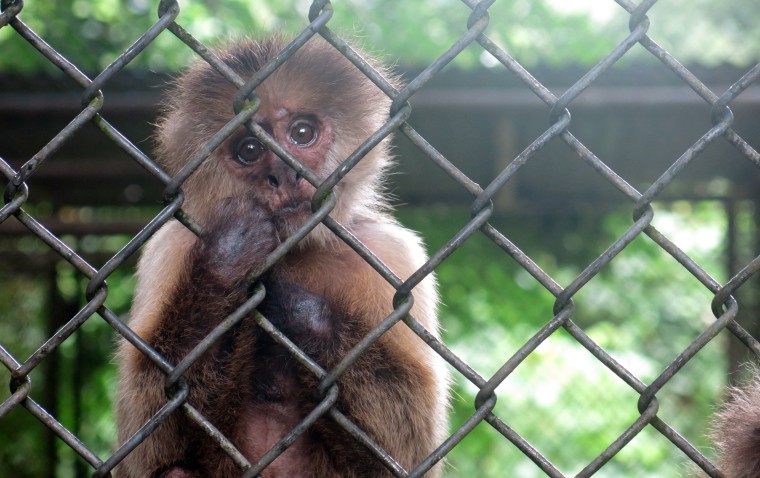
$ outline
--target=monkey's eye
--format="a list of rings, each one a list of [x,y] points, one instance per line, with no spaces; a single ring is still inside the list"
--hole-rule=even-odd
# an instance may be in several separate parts
[[[239,145],[237,149],[237,160],[244,164],[250,164],[258,160],[267,149],[255,138],[245,138]]]
[[[303,121],[298,121],[292,125],[289,134],[289,138],[292,143],[301,146],[311,145],[317,138],[317,129],[310,123]]]

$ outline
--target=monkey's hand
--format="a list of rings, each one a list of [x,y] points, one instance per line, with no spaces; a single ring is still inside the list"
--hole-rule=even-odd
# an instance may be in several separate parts
[[[210,285],[220,286],[224,290],[228,290],[240,284],[248,274],[260,267],[268,254],[272,252],[279,242],[272,220],[272,214],[267,208],[250,198],[229,198],[222,203],[209,223],[205,226],[193,253],[193,263],[191,269],[192,278],[210,281]]]
[[[248,292],[247,275],[261,264],[278,243],[269,210],[249,198],[230,198],[220,203],[211,220],[205,224],[198,239],[189,251],[189,265],[187,273],[183,275],[168,303],[169,307],[150,338],[151,345],[171,361],[178,362],[218,324],[244,302]],[[220,342],[206,355],[211,360],[222,346]]]
[[[149,344],[170,362],[177,364],[222,321],[246,300],[247,290],[246,277],[253,270],[259,267],[278,243],[269,210],[250,198],[234,198],[221,202],[188,252],[187,265],[171,295],[163,299],[167,305],[146,338]],[[182,375],[189,389],[188,401],[226,436],[233,437],[246,396],[244,384],[249,383],[252,365],[250,359],[257,345],[256,327],[251,317],[245,317],[211,346]],[[222,452],[212,444],[200,449],[196,443],[208,443],[208,438],[181,414],[175,413],[149,436],[139,449],[126,460],[124,466],[126,478],[190,478],[234,476],[209,472],[205,464],[222,456]],[[146,358],[138,354],[132,354],[137,358],[129,365],[135,389],[123,394],[120,407],[131,412],[127,427],[122,426],[122,436],[129,437],[138,430],[132,424],[144,424],[167,400],[164,391],[165,376]]]
[[[335,320],[340,314],[325,297],[308,291],[293,283],[283,280],[279,277],[275,276],[263,282],[266,288],[266,298],[257,309],[308,354],[314,357],[331,354],[334,346]]]

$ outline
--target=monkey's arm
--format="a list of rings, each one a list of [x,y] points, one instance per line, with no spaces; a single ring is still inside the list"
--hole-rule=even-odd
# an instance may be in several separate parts
[[[396,324],[348,368],[339,380],[338,408],[409,471],[444,441],[447,430],[446,411],[448,374],[441,358],[404,324]],[[309,298],[309,309],[322,312],[310,316],[319,323],[300,321],[296,324],[276,324],[326,370],[333,368],[358,342],[391,313],[394,290],[382,277],[352,251],[348,250],[312,262],[306,257],[299,257],[297,269],[291,271],[294,281],[313,291],[319,291],[319,300],[288,284],[270,284],[267,290],[280,289],[267,296],[278,297],[285,316],[298,315],[285,309],[299,303],[299,298]],[[402,277],[407,277],[426,259],[416,235],[391,223],[371,228],[380,235],[373,238],[360,238]],[[319,441],[326,444],[329,456],[346,457],[346,450],[357,450],[352,463],[343,463],[339,468],[353,471],[360,477],[389,476],[384,467],[331,420],[327,419],[317,423],[316,429],[322,436]],[[412,312],[433,334],[437,334],[435,282],[433,277],[422,282],[414,291],[415,306]],[[312,393],[319,384],[310,373],[304,380]],[[440,476],[440,467],[436,467],[427,477]],[[284,290],[290,286],[292,294]]]
[[[432,393],[434,376],[427,368],[428,364],[406,362],[409,357],[391,340],[384,338],[373,345],[342,375],[337,384],[339,391],[337,408],[357,425],[407,469],[414,467],[432,451],[438,434],[430,414],[435,410],[435,402],[441,399]],[[276,279],[265,282],[268,298],[259,310],[308,355],[329,372],[370,329],[368,321],[376,319],[346,309],[344,303],[308,291],[293,283]],[[309,432],[313,442],[332,463],[328,470],[313,476],[328,477],[386,478],[391,476],[381,463],[372,457],[370,452],[327,416],[315,423]],[[319,380],[310,372],[301,368],[299,372],[301,387],[297,390],[299,403],[316,403]]]
[[[175,365],[230,313],[243,303],[246,297],[245,274],[273,248],[275,240],[271,225],[261,208],[236,206],[234,219],[226,213],[231,207],[228,203],[220,211],[214,224],[209,224],[201,238],[190,245],[161,233],[156,239],[177,246],[173,251],[162,250],[160,246],[146,251],[143,261],[166,261],[166,257],[153,257],[160,253],[186,254],[186,259],[175,269],[142,267],[141,274],[168,274],[164,280],[175,280],[168,290],[151,291],[143,288],[159,287],[161,277],[141,277],[140,301],[136,307],[138,315],[133,320],[137,332],[164,357]],[[239,386],[250,373],[251,362],[250,358],[255,339],[252,325],[239,324],[212,346],[183,376],[189,388],[189,402],[223,431],[231,429],[236,417],[232,410],[240,410],[236,402],[244,399]],[[188,472],[197,466],[195,453],[190,453],[195,432],[201,433],[179,412],[175,412],[126,458],[120,467],[120,476],[127,478],[145,478],[155,476],[194,476]],[[119,440],[123,443],[151,418],[168,400],[164,391],[165,375],[148,359],[125,342],[121,347],[120,390],[118,400]],[[241,247],[257,253],[241,254]],[[162,470],[170,470],[167,475],[161,475]],[[224,408],[213,404],[225,403]]]
[[[357,386],[361,386],[365,377],[375,375],[372,364],[388,364],[381,368],[379,379],[373,383],[374,389],[364,391],[362,403],[367,404],[367,409],[358,409],[357,422],[366,421],[370,428],[383,431],[375,438],[409,471],[444,441],[448,432],[448,394],[449,374],[443,359],[404,324],[399,322],[381,337],[375,350],[383,359],[378,361],[371,356],[364,357],[355,370],[355,378],[350,375],[352,368],[347,371],[346,381],[350,379]],[[427,258],[419,236],[392,220],[372,223],[366,230],[356,229],[357,236],[392,270],[405,281],[424,264]],[[366,305],[364,323],[373,326],[390,314],[395,290],[367,264],[362,261],[366,282],[356,289],[359,297],[352,297],[350,303],[362,298]],[[431,274],[414,287],[412,294],[414,301],[412,316],[434,336],[438,338],[438,297],[435,277]],[[443,468],[439,465],[424,476],[429,478],[440,477]],[[374,397],[388,397],[389,404],[384,404]]]

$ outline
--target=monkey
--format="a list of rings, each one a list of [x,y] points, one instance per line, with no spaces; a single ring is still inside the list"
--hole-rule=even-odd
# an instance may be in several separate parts
[[[753,370],[753,376],[749,382],[743,385],[729,388],[728,398],[722,405],[721,409],[713,416],[710,435],[718,453],[718,468],[725,478],[751,478],[760,477],[760,377],[757,370]]]
[[[159,229],[144,247],[136,270],[137,284],[128,326],[175,366],[209,332],[248,298],[251,288],[246,276],[262,267],[267,255],[309,219],[315,188],[243,126],[226,139],[183,184],[183,209],[202,229],[198,237],[174,218]],[[391,313],[395,289],[350,247],[321,223],[259,278],[266,296],[256,309],[325,370],[333,368],[359,340]],[[388,119],[391,99],[322,38],[312,38],[254,90],[261,102],[252,119],[322,181]],[[253,317],[245,317],[225,334],[182,375],[188,387],[187,399],[253,464],[317,405],[319,380],[258,326]],[[336,407],[408,471],[414,468],[446,439],[449,376],[443,359],[402,322],[387,331],[339,377]],[[402,279],[406,279],[428,260],[420,237],[394,219],[383,181],[392,161],[388,137],[370,151],[335,187],[336,207],[329,213]],[[199,61],[175,78],[156,126],[156,158],[172,176],[232,118],[236,88],[205,62]],[[117,476],[124,478],[229,478],[244,472],[180,410],[176,410],[116,467]],[[328,416],[320,417],[259,475],[265,478],[381,478],[394,476],[379,460]],[[164,373],[123,338],[117,352],[119,378],[116,409],[119,443],[125,443],[167,402]],[[220,59],[243,78],[249,78],[287,46],[283,37],[238,40],[215,52]],[[439,337],[437,284],[431,273],[414,288],[412,314],[433,336]],[[398,87],[399,79],[378,63],[374,67]],[[439,478],[443,465],[439,462],[425,476]]]

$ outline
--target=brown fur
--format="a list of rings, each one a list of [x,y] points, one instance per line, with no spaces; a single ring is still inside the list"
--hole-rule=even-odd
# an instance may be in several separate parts
[[[244,279],[278,243],[305,219],[306,212],[282,214],[279,209],[290,200],[307,205],[314,187],[294,177],[270,151],[254,164],[242,166],[235,162],[235,144],[250,134],[242,129],[224,142],[185,184],[185,209],[204,229],[199,240],[175,221],[165,225],[147,245],[138,267],[138,285],[130,324],[138,334],[174,364],[181,360],[203,336],[246,299]],[[265,276],[268,294],[261,311],[326,370],[338,363],[348,350],[391,312],[394,289],[351,249],[321,225]],[[321,178],[326,177],[386,119],[391,101],[335,50],[321,40],[312,40],[255,91],[263,102],[254,119]],[[260,331],[251,318],[246,318],[188,370],[189,400],[253,462],[314,407],[317,380]],[[397,324],[340,377],[338,408],[409,471],[444,441],[446,431],[447,373],[441,359],[403,324]],[[404,280],[426,260],[420,239],[390,217],[380,182],[390,162],[386,140],[367,155],[337,187],[338,206],[331,213]],[[205,64],[199,63],[179,78],[162,117],[157,134],[159,160],[174,175],[233,115],[231,102],[236,90]],[[126,478],[227,478],[241,474],[227,457],[178,411],[156,430],[119,466],[119,476]],[[324,416],[263,472],[263,477],[363,478],[392,476],[381,464],[330,419]],[[120,376],[118,414],[120,442],[128,440],[166,401],[163,373],[125,341],[119,348]],[[244,77],[249,77],[285,45],[279,38],[239,42],[218,55]],[[430,276],[415,288],[413,315],[433,334],[438,335],[436,280]],[[297,114],[312,115],[320,130],[315,144],[300,148],[282,137],[282,128]],[[267,184],[267,175],[288,178],[278,189]],[[438,477],[440,465],[425,476]]]
[[[735,387],[730,390],[730,397],[721,410],[716,414],[711,435],[719,453],[718,467],[726,478],[755,478],[760,477],[760,376],[755,372],[752,382],[742,387]]]

